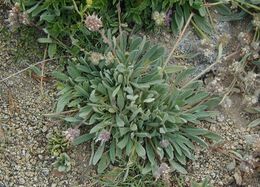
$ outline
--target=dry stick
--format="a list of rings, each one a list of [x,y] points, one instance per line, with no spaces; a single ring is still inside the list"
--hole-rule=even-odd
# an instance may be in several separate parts
[[[178,46],[188,26],[194,14],[195,13],[191,13],[191,15],[190,15],[184,28],[180,34],[176,42],[171,51],[164,64],[163,69],[164,70],[171,58],[174,53],[174,52]]]
[[[226,61],[235,56],[238,56],[236,55],[240,53],[239,47],[237,47],[236,51],[235,51],[229,55],[225,57],[224,56],[225,61]]]
[[[43,92],[43,81],[44,73],[45,63],[42,63],[42,67],[40,68],[42,68],[40,80],[40,85],[41,95],[45,94]],[[44,59],[45,61],[47,52],[47,48],[46,46],[44,53],[43,61]]]
[[[7,77],[0,80],[0,84],[1,83],[21,73],[22,73],[27,70],[33,67],[42,63],[50,61],[55,59],[57,58],[53,58],[49,59],[43,60],[31,65],[26,68],[23,69]]]

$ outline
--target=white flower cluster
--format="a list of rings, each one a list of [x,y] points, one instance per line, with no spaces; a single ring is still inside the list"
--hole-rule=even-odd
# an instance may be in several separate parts
[[[214,78],[214,80],[210,82],[207,86],[207,88],[211,93],[215,93],[219,94],[223,93],[224,89],[224,88],[221,83],[222,82],[220,78],[219,77],[215,77],[217,78]]]
[[[237,75],[242,73],[244,71],[243,64],[241,62],[235,61],[229,66],[229,69],[232,73],[237,74]]]
[[[251,106],[257,104],[258,102],[258,97],[254,95],[249,96],[251,95],[245,95],[244,98],[244,102],[247,106]]]
[[[91,52],[89,59],[94,65],[98,65],[100,61],[104,59],[104,57],[101,53],[95,52]]]
[[[160,26],[164,25],[166,16],[165,12],[158,13],[160,12],[156,11],[152,14],[152,19],[155,21],[156,25]]]

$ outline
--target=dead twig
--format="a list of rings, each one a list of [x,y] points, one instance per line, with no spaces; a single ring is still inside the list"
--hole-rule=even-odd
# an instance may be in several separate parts
[[[40,83],[40,87],[41,95],[45,94],[43,92],[43,81],[44,73],[45,63],[44,61],[41,65],[41,72]],[[46,58],[47,52],[47,48],[46,46],[44,53],[43,60],[47,59]]]
[[[7,77],[0,80],[0,84],[1,83],[13,77],[22,73],[26,71],[34,66],[38,65],[45,62],[51,61],[57,58],[53,58],[49,59],[43,60],[29,66],[28,67],[21,70]]]
[[[179,35],[177,41],[176,40],[175,44],[172,49],[165,62],[163,66],[163,70],[165,69],[170,60],[179,44],[181,40],[182,39],[185,32],[194,14],[195,13],[191,13],[187,21],[185,26],[184,27],[182,31]]]

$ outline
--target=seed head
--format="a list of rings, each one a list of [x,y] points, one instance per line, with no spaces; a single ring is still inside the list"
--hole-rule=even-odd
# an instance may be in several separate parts
[[[98,65],[101,59],[102,61],[104,59],[104,57],[101,53],[95,52],[93,52],[91,53],[89,58],[91,62],[95,65]]]
[[[257,74],[251,71],[249,71],[245,77],[244,80],[244,82],[246,86],[246,88],[250,87],[254,85],[257,77]]]
[[[158,11],[155,11],[152,16],[152,19],[155,21],[156,25],[161,26],[165,23],[166,14],[163,12],[159,13]]]
[[[87,28],[91,31],[99,31],[100,29],[103,25],[102,20],[101,22],[101,17],[100,19],[97,15],[93,14],[92,15],[88,15],[85,20],[85,24]]]

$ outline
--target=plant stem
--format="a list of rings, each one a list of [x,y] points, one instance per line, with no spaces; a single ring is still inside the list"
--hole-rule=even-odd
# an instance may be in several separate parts
[[[40,87],[41,95],[43,96],[44,95],[43,90],[43,83],[44,73],[45,63],[42,63],[42,65],[41,70],[42,68],[41,72],[40,83]],[[44,54],[43,60],[45,60],[46,59],[47,51],[48,44],[45,49]]]
[[[241,2],[240,0],[235,0],[235,1],[245,5],[249,7],[254,8],[256,10],[260,11],[260,7],[252,4],[250,3],[244,2],[246,1]]]
[[[192,25],[194,26],[198,33],[201,37],[206,39],[209,40],[209,39],[206,35],[205,33],[204,35],[204,33],[196,24],[192,19],[191,21]]]
[[[193,17],[194,13],[190,13],[192,14],[190,15],[184,28],[181,33],[180,33],[178,38],[170,53],[167,58],[165,62],[164,63],[162,70],[164,71],[164,70],[169,62],[171,58],[174,53],[174,52],[178,46],[188,26],[191,21],[192,17]]]
[[[241,5],[238,3],[237,2],[237,6],[239,6],[242,10],[251,15],[254,16],[254,14],[249,11]]]
[[[221,2],[209,3],[205,3],[204,5],[205,7],[209,7],[219,5],[224,4],[224,3],[220,1]]]

